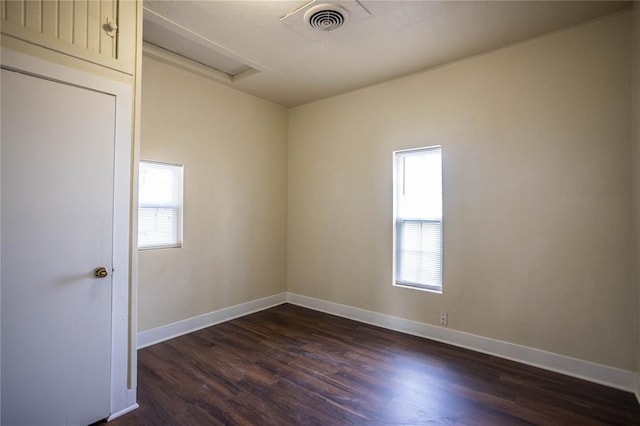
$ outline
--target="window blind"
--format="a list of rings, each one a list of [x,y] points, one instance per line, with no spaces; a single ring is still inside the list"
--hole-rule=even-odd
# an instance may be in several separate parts
[[[138,248],[147,248],[174,247],[181,245],[182,211],[182,178],[183,170],[182,166],[178,165],[145,161],[140,161],[139,174],[138,242]]]

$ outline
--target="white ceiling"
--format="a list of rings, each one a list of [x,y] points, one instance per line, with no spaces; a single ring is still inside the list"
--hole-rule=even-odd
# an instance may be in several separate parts
[[[240,90],[285,106],[295,106],[423,70],[508,45],[609,14],[630,6],[631,2],[601,1],[375,1],[367,0],[325,1],[343,6],[350,11],[350,20],[342,28],[329,32],[314,30],[307,27],[303,20],[304,12],[309,6],[281,21],[284,16],[305,5],[310,1],[145,1],[144,39],[202,63],[213,65],[226,73],[220,81]],[[314,0],[313,5],[325,2]]]

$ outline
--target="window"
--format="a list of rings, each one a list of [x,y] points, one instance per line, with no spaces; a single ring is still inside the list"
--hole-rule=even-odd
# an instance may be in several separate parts
[[[393,261],[394,277],[394,285],[402,286],[438,292],[442,292],[442,171],[441,146],[394,152],[394,257]]]
[[[174,247],[180,247],[182,242],[182,205],[183,167],[179,165],[146,161],[140,161],[139,168],[139,198],[138,221],[138,249],[144,249]]]

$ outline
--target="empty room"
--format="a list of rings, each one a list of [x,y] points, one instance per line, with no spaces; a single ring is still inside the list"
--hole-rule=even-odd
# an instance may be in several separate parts
[[[107,421],[123,425],[249,424],[262,425],[439,424],[640,424],[640,3],[631,1],[176,1],[2,1],[1,159],[1,425],[89,424]]]

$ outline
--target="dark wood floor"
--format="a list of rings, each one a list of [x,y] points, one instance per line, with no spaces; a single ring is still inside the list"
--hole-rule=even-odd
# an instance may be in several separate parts
[[[357,424],[390,425],[455,424],[474,425],[560,424],[573,425],[602,424],[640,424],[640,408],[632,394],[528,366],[286,304],[139,350],[138,400],[140,408],[114,421],[113,425],[205,425],[228,424],[264,425],[346,425]]]

